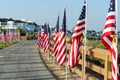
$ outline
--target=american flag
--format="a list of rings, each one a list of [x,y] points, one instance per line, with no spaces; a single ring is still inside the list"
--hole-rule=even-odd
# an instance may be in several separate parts
[[[0,32],[0,37],[1,39],[2,35]]]
[[[59,42],[58,54],[57,58],[57,62],[62,65],[63,65],[66,60],[66,54],[67,56],[66,51],[66,9],[64,9],[64,14],[63,18],[62,29],[60,31],[60,35],[58,40]]]
[[[17,33],[15,29],[14,34],[14,39],[17,40]]]
[[[9,39],[12,40],[13,40],[14,37],[12,36],[14,36],[13,32],[9,32]]]
[[[43,45],[43,50],[45,50],[45,45],[46,41],[44,40],[47,40],[47,24],[45,23],[43,28],[42,37],[42,42],[43,40],[42,47]]]
[[[82,44],[82,40],[83,34],[85,30],[85,11],[86,9],[85,2],[82,9],[82,11],[78,20],[76,24],[76,28],[75,26],[71,40],[71,48],[70,57],[68,61],[68,65],[71,67],[75,67],[78,63],[80,55],[80,49]]]
[[[41,45],[41,30],[39,30],[39,32],[37,34],[37,44],[40,49]]]
[[[7,38],[7,42],[9,42],[10,38],[9,40],[9,31],[7,31],[6,34]]]
[[[116,36],[116,20],[115,5],[115,0],[111,0],[110,3],[110,5],[106,19],[106,24],[105,22],[104,30],[102,36],[102,42],[104,45],[109,51],[112,55],[112,80],[118,80],[120,79],[117,79],[118,73],[117,58],[117,54],[118,56],[117,51],[117,46],[116,39],[117,41]]]
[[[50,28],[48,23],[47,25],[47,32],[45,33],[47,36],[45,40],[45,44],[44,51],[47,52],[48,52],[50,45]]]
[[[15,37],[15,40],[19,41],[20,39],[20,35],[19,31],[16,30],[14,33]]]
[[[43,39],[43,48],[44,52],[47,52],[49,48],[49,37],[48,26],[46,22],[44,26]]]
[[[6,31],[3,31],[2,34],[2,42],[6,43],[7,41],[8,43],[7,34],[6,36]]]
[[[54,43],[53,52],[54,50],[53,56],[57,58],[58,48],[58,40],[59,28],[59,15],[58,17],[56,27],[53,34],[54,34],[53,37]]]
[[[43,49],[43,43],[44,43],[44,34],[46,33],[44,32],[44,26],[41,28],[41,47]],[[45,24],[44,24],[45,25]]]
[[[20,31],[17,32],[18,38],[19,41],[20,39]]]

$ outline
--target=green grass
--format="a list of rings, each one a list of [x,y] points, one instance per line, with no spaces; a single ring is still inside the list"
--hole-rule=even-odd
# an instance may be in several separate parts
[[[89,47],[97,48],[106,49],[106,48],[101,41],[102,40],[93,39],[89,40],[88,38],[86,41],[86,45]],[[70,40],[71,36],[67,36],[66,39],[67,44],[70,44]],[[118,51],[120,54],[120,38],[118,41]],[[50,38],[53,42],[53,36],[52,36]]]
[[[87,40],[86,43],[86,45],[90,47],[99,48],[106,49],[102,43],[101,40]]]
[[[89,47],[97,48],[106,49],[107,50],[101,41],[102,40],[96,40],[98,39],[92,40],[94,39],[90,40],[87,39],[86,41],[86,45]],[[91,58],[89,55],[88,57],[87,55],[86,60],[94,64],[99,66],[104,67],[104,60],[93,57]],[[120,54],[120,40],[118,40],[118,51]],[[66,39],[67,43],[71,42],[70,41],[70,38],[72,37],[68,36]],[[120,67],[120,64],[119,65]]]
[[[10,41],[6,43],[3,43],[0,39],[0,49],[3,49],[4,48],[12,45],[18,43],[18,41],[14,40]]]
[[[106,49],[104,45],[102,44],[101,40],[87,40],[86,44],[87,46],[97,48]],[[118,42],[118,51],[120,54],[120,42]]]

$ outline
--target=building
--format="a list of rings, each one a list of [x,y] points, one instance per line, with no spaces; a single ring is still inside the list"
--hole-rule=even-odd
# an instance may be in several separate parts
[[[22,20],[13,20],[12,18],[8,19],[7,18],[0,18],[0,25],[2,27],[2,29],[7,29],[7,30],[13,31],[14,30],[18,29],[19,26],[21,28],[24,29],[26,32],[34,32],[35,31],[35,29],[38,29],[39,26],[35,22],[25,22],[25,19],[24,18]],[[38,30],[36,30],[37,32]],[[36,28],[37,27],[37,28]]]

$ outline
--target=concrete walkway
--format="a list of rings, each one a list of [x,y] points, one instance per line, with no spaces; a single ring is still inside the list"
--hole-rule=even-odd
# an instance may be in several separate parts
[[[51,74],[47,69],[41,59],[39,54],[35,43],[37,43],[33,40],[28,40],[30,41],[23,41],[14,45],[1,50],[0,51],[0,80],[55,80],[53,76]]]

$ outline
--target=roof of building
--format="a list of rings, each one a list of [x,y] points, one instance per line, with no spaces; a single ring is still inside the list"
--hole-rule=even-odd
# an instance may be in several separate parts
[[[26,23],[23,21],[19,20],[15,20],[16,23]]]
[[[1,23],[2,22],[13,21],[15,21],[11,18],[7,19],[9,18],[0,18]]]
[[[34,22],[27,22],[20,20],[15,20],[11,18],[7,19],[9,18],[0,18],[0,22],[1,22],[14,21],[16,23],[28,23],[28,25],[33,25],[37,27],[39,25]]]

